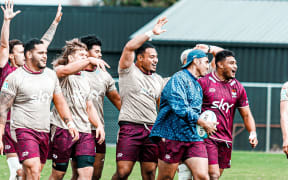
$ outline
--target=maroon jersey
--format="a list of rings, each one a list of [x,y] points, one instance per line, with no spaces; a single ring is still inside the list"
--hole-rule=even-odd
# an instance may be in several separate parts
[[[202,112],[209,110],[213,111],[216,115],[219,123],[217,126],[217,130],[215,134],[210,137],[217,140],[232,141],[233,121],[235,113],[235,109],[238,108],[250,106],[249,105],[246,92],[244,88],[239,81],[234,78],[227,82],[219,80],[214,72],[208,74],[204,77],[198,80],[203,90],[203,97]]]
[[[9,63],[8,61],[5,66],[2,68],[0,68],[0,91],[6,77],[11,73],[17,69],[16,67],[12,67]],[[7,121],[11,120],[10,119],[10,112],[9,110],[7,117]]]

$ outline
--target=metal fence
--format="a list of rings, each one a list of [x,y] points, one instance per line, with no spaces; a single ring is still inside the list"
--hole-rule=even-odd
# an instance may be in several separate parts
[[[264,128],[266,136],[265,141],[265,152],[269,152],[271,148],[271,128],[277,128],[278,134],[277,132],[278,135],[280,130],[281,132],[280,125],[280,90],[283,84],[277,83],[257,83],[245,82],[241,84],[244,86],[247,91],[249,101],[253,101],[254,106],[255,104],[257,107],[259,103],[263,103],[264,106],[259,106],[262,108],[256,108],[251,107],[253,113],[255,118],[257,128]],[[262,97],[262,101],[258,101],[259,96],[263,96],[265,94],[257,94],[257,89],[265,90],[266,92],[266,97]],[[264,115],[266,118],[266,123],[258,122],[257,123],[257,118],[259,118],[263,117]],[[273,142],[274,145],[276,143],[280,148],[281,146],[281,137],[279,137],[277,142]],[[235,121],[239,122],[239,118]],[[237,138],[234,140],[237,141]]]

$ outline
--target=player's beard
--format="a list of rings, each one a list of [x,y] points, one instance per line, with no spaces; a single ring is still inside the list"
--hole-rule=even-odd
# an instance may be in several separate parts
[[[233,71],[231,70],[229,71],[225,71],[223,74],[223,75],[226,81],[227,80],[228,81],[235,78],[236,77],[232,77],[230,74],[230,71]],[[232,73],[233,72],[231,72],[231,73]]]
[[[40,61],[37,65],[37,66],[39,69],[43,69],[46,68],[46,63],[43,65],[42,66]]]
[[[149,70],[146,68],[144,68],[146,67],[142,65],[142,69],[148,74],[151,74],[156,72],[156,71],[151,69]]]

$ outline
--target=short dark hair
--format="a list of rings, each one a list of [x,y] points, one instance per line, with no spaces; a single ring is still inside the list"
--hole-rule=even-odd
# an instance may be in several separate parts
[[[24,49],[24,55],[26,55],[27,51],[29,51],[35,48],[35,45],[42,44],[43,44],[43,41],[38,39],[33,39],[29,40],[26,44],[25,42]]]
[[[215,55],[215,63],[217,67],[217,63],[226,59],[226,57],[232,57],[230,56],[234,57],[235,57],[235,56],[234,52],[226,49],[223,50],[219,52]]]
[[[144,53],[147,48],[151,48],[156,49],[155,46],[150,43],[146,42],[143,44],[143,45],[136,50],[135,49],[136,58],[139,54],[143,54],[143,51]]]
[[[19,45],[23,45],[23,44],[20,40],[14,39],[12,40],[10,40],[9,43],[9,52],[10,54],[14,52],[13,51],[14,46]]]
[[[80,38],[80,39],[82,43],[86,44],[86,45],[88,49],[88,50],[92,49],[93,45],[96,45],[101,47],[102,45],[102,43],[100,39],[94,35],[89,35],[85,36]]]

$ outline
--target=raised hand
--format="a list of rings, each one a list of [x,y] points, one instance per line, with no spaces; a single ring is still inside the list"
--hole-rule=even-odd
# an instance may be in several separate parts
[[[20,13],[21,11],[19,10],[15,12],[13,10],[14,5],[13,1],[7,0],[9,1],[5,1],[5,9],[2,5],[1,8],[3,12],[5,21],[6,20],[10,20],[13,19],[16,15]]]
[[[62,7],[60,3],[58,6],[58,7],[56,15],[54,20],[57,24],[58,23],[61,21],[62,13],[63,15],[62,11]]]
[[[209,46],[205,44],[198,44],[192,49],[199,49],[205,52],[206,53],[208,53],[209,49]]]
[[[106,67],[109,68],[110,68],[109,64],[107,64],[104,60],[95,58],[93,57],[88,57],[88,59],[89,59],[91,64],[98,67],[104,71],[106,71]]]
[[[162,29],[162,28],[168,21],[166,17],[161,17],[158,21],[156,25],[154,27],[152,31],[155,35],[159,35],[163,33],[164,32],[166,32],[166,29]]]

